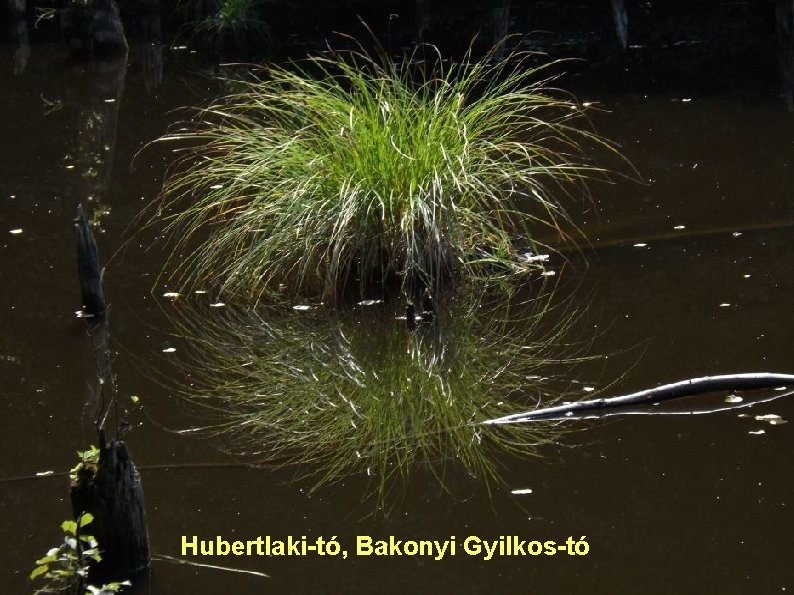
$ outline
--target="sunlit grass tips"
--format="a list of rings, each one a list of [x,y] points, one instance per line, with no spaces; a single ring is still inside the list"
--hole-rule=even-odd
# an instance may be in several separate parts
[[[393,279],[433,285],[444,280],[522,274],[537,264],[520,260],[518,251],[532,248],[540,234],[561,233],[568,220],[564,203],[568,191],[599,170],[582,158],[581,145],[611,146],[590,131],[580,106],[568,95],[548,88],[543,67],[531,66],[528,55],[515,54],[502,61],[473,59],[470,52],[461,63],[449,63],[437,56],[433,64],[409,58],[398,63],[358,51],[332,52],[284,67],[274,66],[263,69],[254,80],[229,82],[236,91],[197,113],[192,122],[160,140],[177,143],[184,150],[165,186],[160,207],[174,241],[172,263],[175,274],[184,282],[213,283],[228,293],[261,296],[281,285],[295,292],[318,292],[329,298],[351,283],[369,286]]]

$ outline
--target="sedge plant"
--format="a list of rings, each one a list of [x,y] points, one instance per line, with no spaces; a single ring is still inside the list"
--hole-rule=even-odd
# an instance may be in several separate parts
[[[476,61],[470,50],[460,63],[448,63],[431,47],[435,60],[390,60],[384,51],[373,56],[362,50],[334,51],[283,67],[269,66],[247,81],[232,81],[235,91],[196,113],[193,120],[160,140],[177,144],[183,151],[166,182],[158,209],[175,241],[171,269],[183,283],[214,284],[228,294],[263,296],[281,285],[297,293],[317,292],[328,300],[353,283],[369,288],[396,280],[434,286],[444,281],[504,277],[527,273],[537,263],[517,257],[550,231],[561,234],[569,221],[564,202],[571,190],[602,170],[583,159],[583,145],[613,146],[590,131],[582,107],[571,96],[551,88],[547,66],[532,66],[530,54],[513,54],[497,62],[492,54]]]

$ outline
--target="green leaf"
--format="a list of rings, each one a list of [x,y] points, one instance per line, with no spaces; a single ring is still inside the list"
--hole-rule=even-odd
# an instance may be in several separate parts
[[[39,576],[45,573],[49,570],[49,565],[44,564],[46,565],[43,565],[39,566],[32,571],[30,575],[30,579],[34,579]]]
[[[48,555],[36,561],[36,564],[42,565],[43,564],[47,564],[53,562],[57,560],[57,553],[58,551],[56,547],[54,554],[51,549]]]
[[[84,512],[81,516],[79,520],[80,526],[81,527],[87,526],[89,524],[94,520],[94,518],[92,514],[88,512]]]
[[[61,527],[63,531],[71,535],[75,535],[76,533],[77,525],[76,521],[68,520],[61,523]]]

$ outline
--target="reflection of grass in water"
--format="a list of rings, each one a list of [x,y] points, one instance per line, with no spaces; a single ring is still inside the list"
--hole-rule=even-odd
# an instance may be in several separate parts
[[[533,378],[547,362],[555,336],[538,336],[542,311],[510,316],[505,309],[496,315],[482,315],[474,301],[449,303],[448,314],[412,333],[380,307],[340,316],[319,311],[298,313],[270,308],[255,313],[232,310],[200,313],[184,303],[175,305],[175,322],[179,333],[188,338],[190,386],[179,389],[183,396],[214,416],[211,432],[231,436],[237,450],[299,462],[316,462],[321,484],[347,473],[362,471],[375,476],[381,491],[393,475],[404,475],[417,462],[429,462],[440,480],[447,461],[457,460],[474,476],[490,479],[498,477],[496,454],[505,453],[534,454],[533,447],[555,437],[548,424],[477,426],[475,422],[521,410],[540,396],[541,386]]]

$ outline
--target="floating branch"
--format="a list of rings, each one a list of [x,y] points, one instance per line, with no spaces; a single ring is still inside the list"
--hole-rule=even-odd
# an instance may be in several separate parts
[[[231,567],[221,566],[195,562],[163,554],[153,554],[152,559],[165,561],[183,565],[187,565],[199,568],[205,568],[236,573],[241,573],[264,578],[270,578],[270,576],[262,572]]]
[[[794,385],[794,375],[769,373],[743,373],[737,374],[701,377],[672,383],[622,396],[575,402],[510,415],[480,422],[484,425],[519,423],[539,420],[564,419],[583,412],[603,410],[635,405],[656,403],[673,399],[692,396],[710,392],[732,390],[749,390]]]

